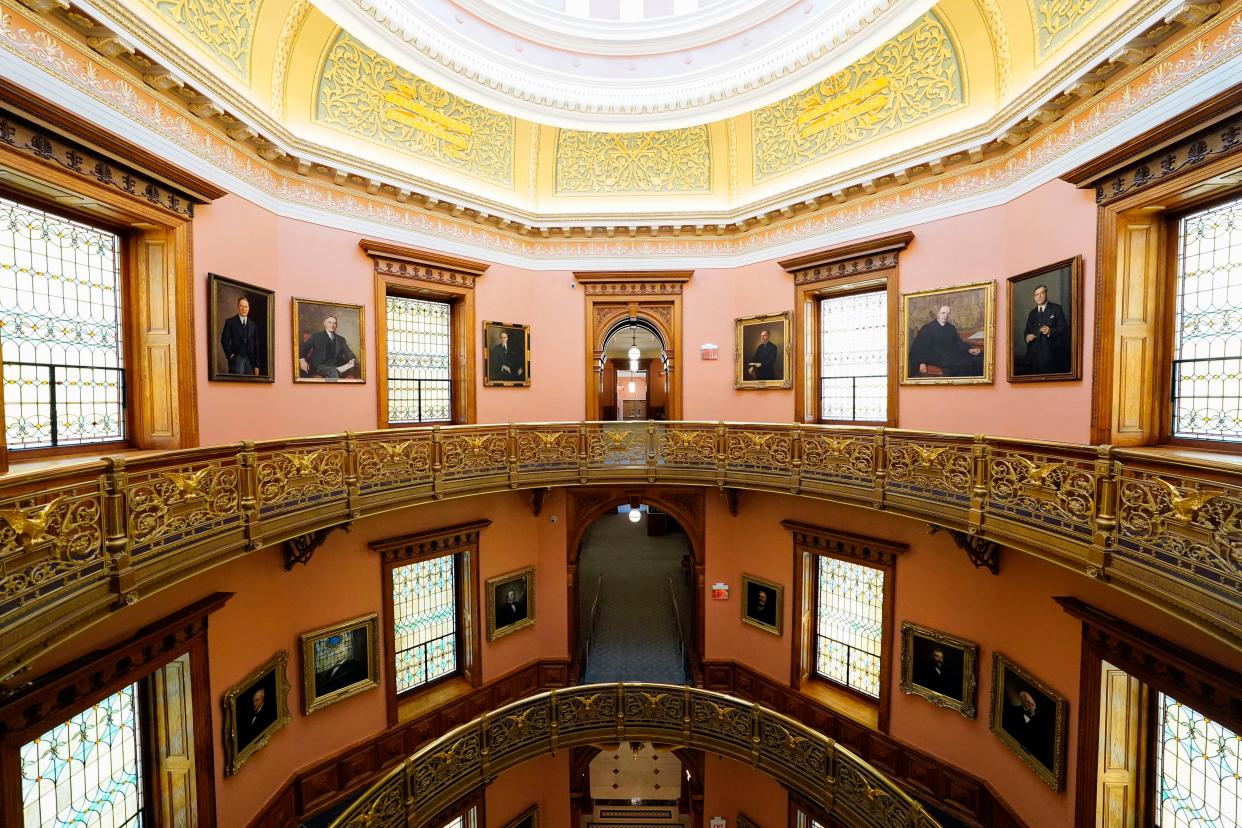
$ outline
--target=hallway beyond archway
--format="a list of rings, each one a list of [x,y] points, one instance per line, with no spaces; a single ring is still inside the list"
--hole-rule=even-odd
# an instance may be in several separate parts
[[[690,542],[674,521],[666,517],[671,532],[663,535],[648,535],[651,516],[644,505],[640,522],[632,524],[625,513],[609,512],[591,524],[583,541],[578,573],[583,587],[579,594],[580,630],[590,635],[592,606],[600,595],[583,674],[584,683],[612,681],[643,681],[682,684],[687,682],[684,649],[689,649],[694,636],[689,588],[683,573],[682,558],[691,554]],[[674,615],[674,595],[681,622]]]

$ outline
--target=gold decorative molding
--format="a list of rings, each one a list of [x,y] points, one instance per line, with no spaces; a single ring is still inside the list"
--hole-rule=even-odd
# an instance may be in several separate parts
[[[1067,41],[1089,21],[1110,5],[1109,0],[1028,0],[1036,26],[1036,43],[1038,56],[1042,59]]]
[[[693,275],[693,271],[661,271],[657,272],[574,272],[574,279],[583,286],[587,296],[668,296],[681,295],[684,285]]]
[[[914,238],[914,234],[909,231],[804,254],[777,262],[784,269],[793,273],[796,285],[800,286],[845,277],[857,276],[896,268],[900,254]]]
[[[244,81],[249,79],[249,63],[253,36],[261,0],[142,0],[146,5],[196,43],[207,53]]]
[[[555,152],[555,193],[560,194],[637,193],[683,193],[706,192],[710,190],[712,156],[708,129],[705,125],[688,128],[655,132],[621,133],[589,132],[563,129],[558,131]]]
[[[458,287],[473,289],[476,281],[490,265],[484,262],[374,240],[364,239],[359,242],[360,247],[373,258],[377,274]]]
[[[428,556],[441,555],[463,548],[477,546],[481,531],[491,525],[491,520],[483,519],[439,529],[376,540],[367,544],[371,550],[379,553],[383,561],[387,563],[420,559]]]

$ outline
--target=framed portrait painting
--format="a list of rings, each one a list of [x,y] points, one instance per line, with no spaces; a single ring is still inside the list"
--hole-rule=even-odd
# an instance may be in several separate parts
[[[903,693],[919,696],[940,707],[957,711],[966,719],[976,718],[977,665],[979,648],[976,643],[909,622],[903,622],[901,629],[902,642],[900,687]]]
[[[791,356],[791,312],[749,317],[735,320],[735,388],[745,389],[788,388],[792,387]]]
[[[208,340],[211,356],[209,363],[209,380],[274,383],[273,353],[274,307],[274,291],[208,273]]]
[[[486,583],[488,630],[488,640],[493,640],[532,625],[535,620],[534,567],[526,568],[489,579]]]
[[[378,663],[377,614],[373,614],[345,621],[303,634],[300,639],[304,714],[308,714],[365,691],[378,687]]]
[[[366,363],[365,352],[365,310],[363,306],[294,298],[292,302],[292,329],[293,333],[294,377],[296,382],[329,383],[364,383]]]
[[[993,733],[1047,784],[1056,792],[1063,788],[1066,745],[1067,699],[998,652],[994,652],[991,702],[990,727]]]
[[[483,325],[484,349],[484,386],[530,386],[530,337],[528,325],[485,321]]]
[[[288,657],[288,651],[282,650],[224,694],[222,702],[224,709],[224,731],[225,775],[234,775],[251,756],[267,745],[273,735],[291,721],[288,705],[289,686],[286,672]]]
[[[931,384],[992,384],[995,346],[995,282],[988,281],[903,294],[901,320],[901,383],[908,385]]]
[[[533,804],[518,816],[506,824],[503,828],[538,828],[538,804]]]
[[[783,586],[743,573],[742,578],[743,601],[742,606],[742,621],[778,636],[782,635]]]
[[[1009,382],[1081,380],[1082,319],[1082,257],[1075,257],[1048,266],[1012,277],[1008,280],[1009,350],[1007,377]]]

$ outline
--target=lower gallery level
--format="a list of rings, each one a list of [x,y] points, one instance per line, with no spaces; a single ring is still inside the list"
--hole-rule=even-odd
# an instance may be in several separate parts
[[[4,413],[0,482],[0,823],[6,826],[426,826],[430,828],[824,828],[879,825],[1068,828],[1242,826],[1242,248],[1242,7],[1237,3],[881,3],[852,23],[844,3],[476,1],[346,3],[8,0],[0,6],[0,348]],[[758,49],[786,70],[744,80]],[[692,93],[697,70],[730,93]]]

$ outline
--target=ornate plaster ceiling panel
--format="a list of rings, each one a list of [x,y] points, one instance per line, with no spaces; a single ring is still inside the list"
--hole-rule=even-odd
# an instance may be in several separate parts
[[[455,93],[516,116],[565,128],[601,131],[635,131],[696,125],[732,116],[772,102],[838,71],[904,29],[933,5],[933,0],[775,0],[764,3],[724,0],[693,9],[696,13],[649,18],[592,20],[547,8],[538,31],[532,30],[527,0],[319,0],[315,5],[344,29],[354,32],[399,65]],[[629,7],[642,0],[617,0],[619,12]],[[498,4],[506,13],[495,21]],[[562,0],[566,8],[580,0]]]
[[[814,162],[843,147],[869,140],[955,108],[965,102],[964,86],[957,52],[945,24],[933,13],[928,13],[866,58],[810,88],[752,113],[753,173],[755,182],[766,181]]]
[[[316,99],[316,122],[352,135],[388,144],[420,157],[507,187],[513,185],[515,119],[457,97],[398,67],[345,32],[340,32],[324,58]]]
[[[252,39],[261,0],[141,0],[149,7],[183,33],[199,42],[208,53],[243,81],[248,79]]]
[[[1032,14],[1036,22],[1035,29],[1038,56],[1042,59],[1068,41],[1100,12],[1109,5],[1101,0],[1028,0]]]
[[[558,130],[555,163],[555,190],[557,194],[597,194],[603,192],[632,193],[705,193],[710,190],[712,158],[708,127],[698,126],[673,130],[633,133],[607,133],[566,130]]]

